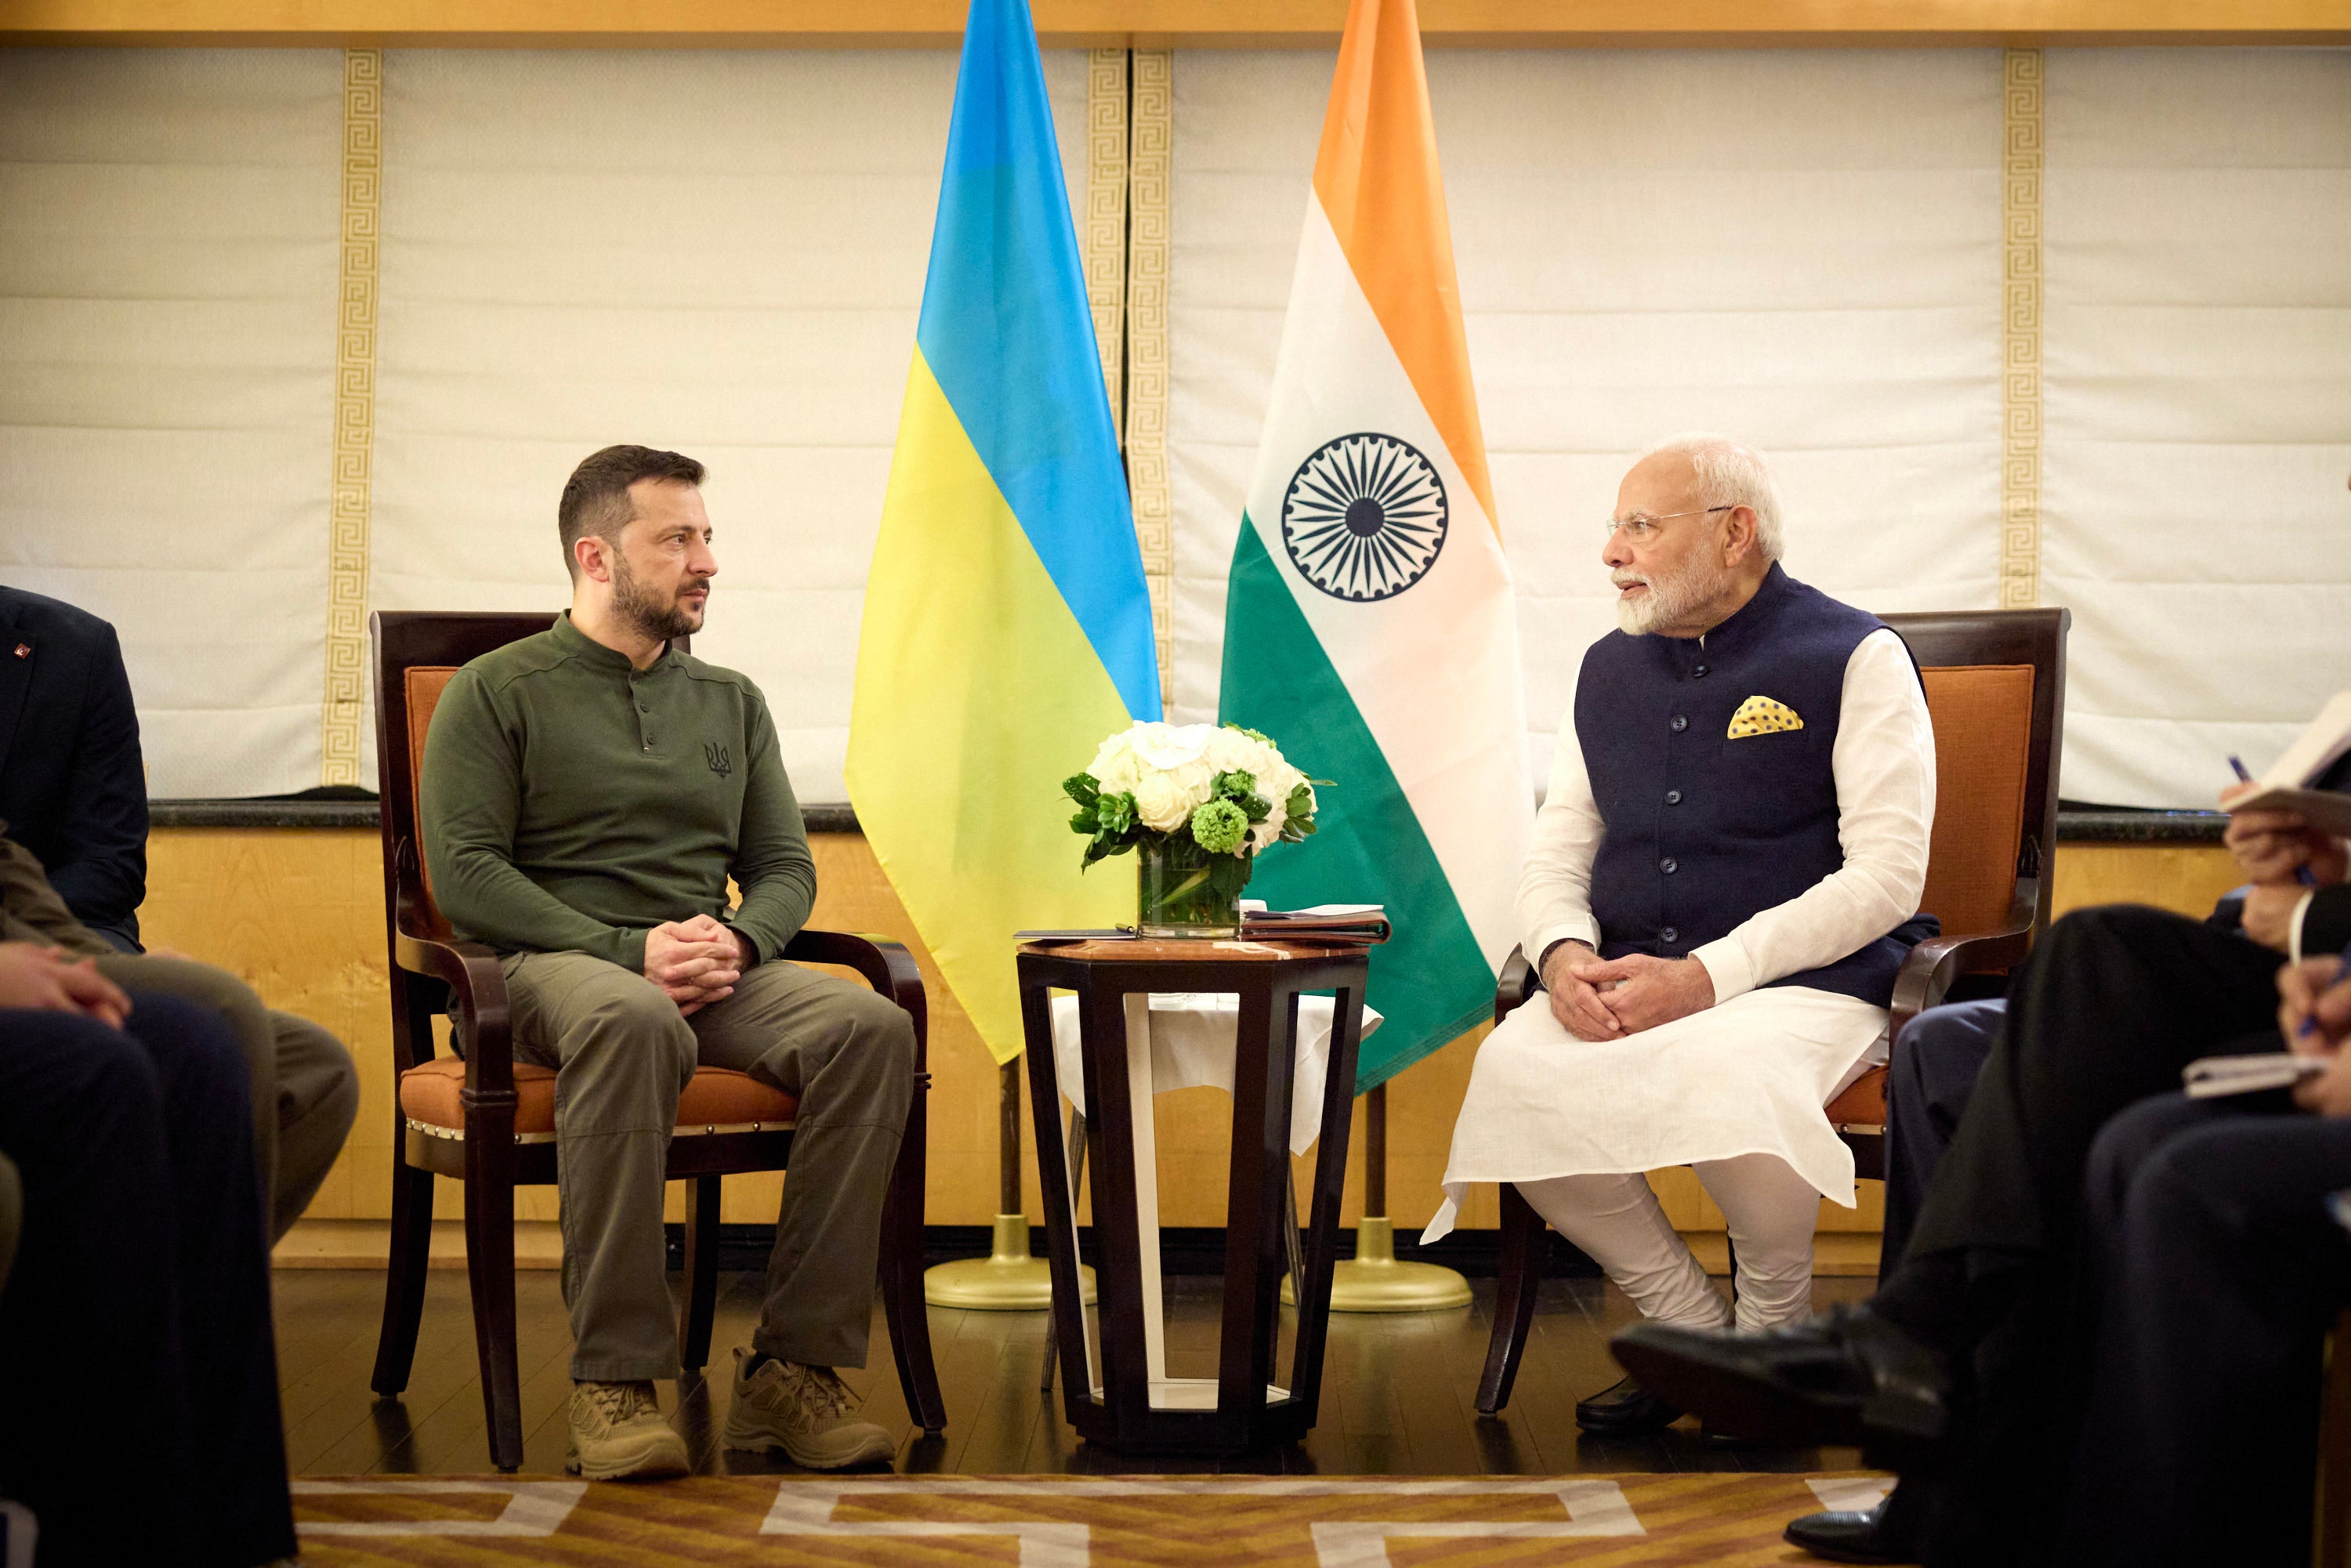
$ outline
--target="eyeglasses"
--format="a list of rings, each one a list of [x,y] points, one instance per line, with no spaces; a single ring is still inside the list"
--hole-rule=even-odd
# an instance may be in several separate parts
[[[1604,523],[1604,537],[1612,538],[1621,529],[1634,545],[1645,544],[1656,536],[1664,522],[1681,517],[1706,515],[1737,509],[1733,504],[1655,517],[1640,514],[1624,519],[1609,518]]]

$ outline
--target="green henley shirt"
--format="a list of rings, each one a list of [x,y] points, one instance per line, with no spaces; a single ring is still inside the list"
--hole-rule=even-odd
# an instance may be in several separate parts
[[[668,649],[646,670],[574,629],[567,612],[549,630],[472,660],[450,680],[431,720],[421,774],[420,830],[435,902],[456,932],[502,952],[580,950],[642,973],[646,933],[654,925],[707,913],[748,937],[760,962],[774,957],[808,918],[817,885],[801,814],[781,764],[778,737],[762,695],[747,678]],[[739,909],[726,907],[730,874],[743,892]]]

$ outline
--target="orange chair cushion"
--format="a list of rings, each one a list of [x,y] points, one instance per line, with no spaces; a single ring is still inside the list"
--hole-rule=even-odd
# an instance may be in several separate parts
[[[1866,1071],[1825,1107],[1826,1119],[1834,1125],[1883,1127],[1886,1122],[1886,1085],[1888,1075],[1886,1067],[1875,1067]]]
[[[797,1118],[798,1100],[737,1071],[701,1066],[682,1093],[677,1114],[677,1127],[789,1124]],[[465,1061],[444,1056],[402,1073],[399,1102],[405,1118],[432,1126],[461,1131],[465,1123],[460,1095],[465,1081]],[[514,1132],[519,1135],[554,1132],[555,1070],[517,1061],[512,1071],[518,1099]]]
[[[411,820],[422,826],[421,792],[423,762],[431,719],[439,699],[456,672],[456,666],[410,666],[403,671],[407,714],[407,743],[410,758],[412,784]],[[433,898],[430,871],[420,841],[418,848],[419,871],[428,902]],[[522,1070],[518,1064],[517,1080]]]
[[[1937,747],[1937,801],[1922,910],[1938,916],[1945,935],[1980,934],[2003,925],[2013,896],[2019,852],[2026,828],[2023,821],[2030,748],[2033,670],[2029,664],[1926,667],[1921,672]]]

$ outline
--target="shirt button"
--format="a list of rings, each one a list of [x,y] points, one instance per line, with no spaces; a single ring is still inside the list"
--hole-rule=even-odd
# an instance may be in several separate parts
[[[1682,800],[1682,793],[1677,789],[1668,789],[1664,798],[1666,805],[1672,806],[1679,804]]]
[[[1704,664],[1700,664],[1695,666],[1692,673],[1694,677],[1702,678],[1709,673],[1709,666]]]
[[[1669,728],[1676,733],[1679,733],[1687,729],[1688,721],[1686,716],[1677,715],[1671,719]]]
[[[1661,872],[1667,874],[1673,874],[1677,869],[1677,862],[1673,857],[1666,857],[1659,862]]]
[[[1670,944],[1677,941],[1678,937],[1677,928],[1671,926],[1665,926],[1659,933],[1661,941]]]

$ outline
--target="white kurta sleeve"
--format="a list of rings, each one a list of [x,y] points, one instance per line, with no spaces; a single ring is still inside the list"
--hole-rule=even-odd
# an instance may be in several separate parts
[[[1849,658],[1842,691],[1838,733],[1833,755],[1844,865],[1793,899],[1757,913],[1721,938],[1692,951],[1709,972],[1718,1003],[1779,978],[1834,962],[1888,934],[1917,913],[1925,884],[1936,789],[1934,737],[1922,688],[1905,646],[1890,628],[1865,636]]]
[[[1555,739],[1553,766],[1546,797],[1533,827],[1531,848],[1518,887],[1515,911],[1523,951],[1531,964],[1540,965],[1543,952],[1558,940],[1580,940],[1598,950],[1600,933],[1589,904],[1590,876],[1604,830],[1574,725],[1574,693],[1573,685]]]

